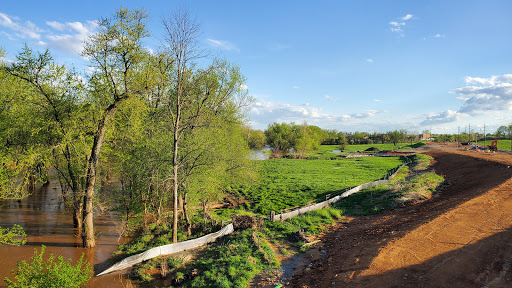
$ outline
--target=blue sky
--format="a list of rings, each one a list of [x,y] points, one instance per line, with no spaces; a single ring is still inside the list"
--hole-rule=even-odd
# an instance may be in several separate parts
[[[431,127],[434,133],[456,133],[459,128],[463,132],[469,124],[475,131],[494,131],[498,126],[512,123],[512,5],[511,1],[230,1],[4,1],[0,7],[0,44],[8,53],[6,60],[10,62],[25,43],[37,50],[49,48],[57,61],[81,70],[86,64],[79,54],[84,39],[98,28],[94,20],[110,15],[121,6],[131,8],[145,8],[151,17],[148,23],[152,38],[147,40],[148,49],[157,50],[163,35],[161,18],[179,8],[187,8],[202,27],[201,44],[213,54],[239,65],[247,80],[248,91],[255,99],[248,116],[254,129],[264,129],[272,122],[303,122],[323,128],[349,132],[359,131],[380,132],[401,129],[420,132]]]

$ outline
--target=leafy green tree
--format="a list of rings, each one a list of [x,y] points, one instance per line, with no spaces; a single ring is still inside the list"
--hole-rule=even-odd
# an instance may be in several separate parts
[[[345,150],[348,144],[348,142],[346,138],[344,133],[340,132],[338,134],[338,141],[337,141],[341,151]]]
[[[349,136],[349,140],[350,144],[354,145],[357,144],[363,144],[367,142],[367,133],[357,131],[355,132]]]
[[[45,126],[45,107],[39,105],[41,101],[34,93],[33,87],[11,73],[12,69],[11,65],[1,62],[0,67],[0,181],[0,199],[21,199],[27,197],[36,181],[43,180],[46,175],[41,169],[45,168],[42,164],[48,156],[45,143],[48,139],[48,132],[41,126]]]
[[[510,138],[512,134],[512,125],[507,125],[509,126],[502,125],[497,129],[496,134],[495,132],[497,138]]]
[[[243,131],[250,149],[260,149],[264,147],[266,143],[265,133],[261,130],[254,130],[249,127],[249,126],[245,126]]]
[[[338,143],[338,131],[334,129],[329,129],[331,130],[324,130],[326,136],[324,140],[321,144],[326,145],[337,145]]]
[[[89,263],[83,259],[84,253],[73,266],[70,258],[66,261],[59,255],[56,262],[52,253],[46,261],[43,258],[46,247],[43,245],[39,254],[36,248],[33,257],[31,257],[31,262],[23,261],[17,263],[17,270],[13,271],[14,277],[14,281],[6,277],[5,280],[9,288],[20,288],[24,287],[45,288],[55,288],[68,287],[72,288],[85,287],[90,278],[93,271]]]
[[[281,152],[288,153],[289,149],[293,147],[295,143],[295,139],[296,135],[292,129],[292,125],[284,123],[278,124],[280,123],[274,123],[270,124],[264,132],[267,140],[267,143],[273,150]]]
[[[225,61],[216,61],[204,69],[198,69],[193,61],[202,55],[197,48],[200,27],[190,17],[186,11],[180,10],[164,20],[164,24],[166,32],[166,52],[169,56],[173,65],[168,74],[169,84],[167,94],[163,95],[162,104],[169,126],[169,132],[172,136],[171,144],[172,150],[172,172],[169,178],[173,199],[173,242],[177,242],[178,218],[178,197],[188,198],[179,191],[185,192],[193,186],[190,180],[198,175],[211,174],[210,170],[204,168],[213,163],[217,163],[213,159],[236,162],[242,158],[238,157],[231,158],[231,151],[238,151],[234,148],[222,150],[226,155],[220,155],[216,153],[216,149],[211,147],[220,143],[224,147],[229,147],[230,143],[225,142],[228,138],[218,138],[214,132],[219,131],[225,131],[229,127],[228,123],[236,123],[241,126],[242,112],[242,107],[247,105],[249,99],[246,90],[242,88],[245,80],[241,74],[238,67],[231,65]],[[244,166],[232,163],[230,172]],[[243,157],[248,159],[248,154]]]
[[[17,246],[22,245],[26,243],[26,234],[22,227],[16,224],[14,224],[12,228],[4,228],[0,227],[0,244],[11,245],[15,245]]]
[[[91,65],[95,70],[89,80],[91,100],[99,106],[96,124],[93,134],[93,142],[88,158],[83,205],[83,224],[82,235],[84,247],[95,247],[93,215],[93,208],[95,189],[97,166],[101,149],[103,145],[105,135],[121,103],[132,97],[142,97],[149,89],[153,83],[150,74],[152,70],[149,64],[149,53],[143,46],[142,40],[149,35],[146,26],[147,14],[142,10],[130,10],[121,8],[109,18],[102,19],[99,23],[100,31],[89,38],[84,49],[83,55],[90,59]]]
[[[22,52],[17,56],[17,60],[10,67],[5,67],[5,71],[15,80],[14,85],[25,87],[25,93],[12,102],[11,107],[21,107],[16,109],[17,117],[10,123],[17,126],[15,137],[5,135],[9,141],[26,151],[32,151],[33,157],[38,158],[41,165],[50,165],[55,168],[71,190],[74,198],[74,219],[75,227],[81,227],[81,197],[85,164],[83,155],[87,153],[88,132],[87,125],[87,106],[82,100],[84,96],[83,83],[77,75],[67,70],[64,66],[54,63],[48,49],[43,53],[35,54],[29,47],[25,46]],[[24,155],[19,151],[12,151],[12,155]],[[34,173],[29,168],[24,170]],[[25,137],[21,135],[30,135],[30,137]]]
[[[391,131],[387,133],[388,136],[390,141],[396,146],[397,143],[404,141],[405,137],[407,134],[405,130],[401,129],[402,130],[397,130]]]

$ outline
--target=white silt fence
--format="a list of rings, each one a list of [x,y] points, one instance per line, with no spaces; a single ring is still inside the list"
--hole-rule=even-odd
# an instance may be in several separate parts
[[[218,231],[198,238],[182,242],[165,245],[153,248],[146,251],[126,258],[100,273],[95,276],[99,276],[131,267],[142,262],[156,257],[163,256],[194,249],[215,241],[217,239],[225,235],[233,233],[234,229],[232,222]],[[346,191],[340,195],[334,197],[323,202],[301,208],[285,213],[275,215],[274,220],[283,220],[297,216],[315,210],[323,208],[361,190],[377,185],[390,183],[388,179],[385,180],[380,180],[360,185]],[[406,163],[404,163],[391,175],[387,178],[391,180]]]
[[[339,195],[322,202],[318,203],[308,206],[297,209],[289,212],[278,214],[273,217],[273,221],[281,221],[301,215],[305,214],[305,213],[324,208],[329,205],[349,196],[350,195],[365,189],[375,186],[389,183],[389,179],[394,178],[398,172],[402,167],[411,161],[407,158],[407,162],[399,166],[394,173],[390,175],[383,180],[379,180],[363,184],[350,189]]]
[[[168,255],[188,250],[194,249],[215,241],[216,239],[225,235],[231,234],[234,230],[233,224],[229,224],[220,230],[216,232],[195,239],[189,240],[182,242],[170,244],[153,248],[139,254],[134,255],[126,258],[119,262],[102,272],[95,276],[100,276],[109,273],[128,268],[142,262],[156,257]]]
[[[378,185],[385,184],[389,183],[389,180],[378,180],[373,182],[363,184],[350,189],[339,195],[322,202],[308,206],[297,209],[286,213],[278,214],[274,216],[274,221],[283,221],[290,218],[294,217],[316,210],[324,208],[329,205],[349,196],[350,195],[359,191],[365,189]]]

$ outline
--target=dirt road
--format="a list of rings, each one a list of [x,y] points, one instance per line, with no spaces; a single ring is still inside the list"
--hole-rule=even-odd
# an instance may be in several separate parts
[[[435,158],[434,170],[445,177],[446,183],[433,198],[415,205],[390,211],[382,215],[356,218],[349,222],[339,226],[322,238],[323,246],[318,248],[324,253],[311,253],[311,264],[306,267],[299,267],[290,284],[294,287],[512,287],[512,156],[505,154],[481,154],[474,152],[451,151],[430,145],[424,152]]]

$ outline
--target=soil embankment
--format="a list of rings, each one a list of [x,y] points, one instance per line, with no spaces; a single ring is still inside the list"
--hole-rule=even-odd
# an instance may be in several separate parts
[[[323,237],[321,249],[324,253],[323,257],[314,257],[309,265],[298,267],[292,281],[293,287],[495,287],[512,287],[512,179],[512,155],[500,153],[492,154],[481,154],[467,151],[450,151],[439,146],[430,145],[424,152],[435,158],[434,168],[436,173],[445,176],[446,183],[432,199],[408,207],[396,209],[380,215],[356,218],[349,222],[341,225]],[[305,257],[319,253],[306,252]]]

